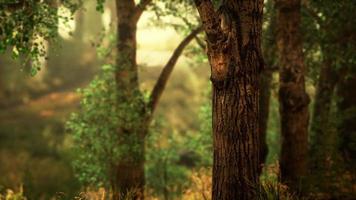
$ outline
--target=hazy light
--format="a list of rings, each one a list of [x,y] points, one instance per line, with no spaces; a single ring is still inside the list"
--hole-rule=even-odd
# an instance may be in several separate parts
[[[58,15],[68,18],[68,21],[67,21],[61,17],[60,19],[59,17],[58,31],[59,35],[63,38],[68,40],[72,38],[70,34],[70,33],[74,32],[76,27],[76,23],[74,19],[70,19],[71,15],[70,10],[62,6],[60,6],[58,10]]]
[[[112,16],[111,10],[107,7],[106,7],[103,14],[102,15],[102,19],[103,25],[105,29],[106,30],[110,30],[110,26],[112,19],[110,18],[112,18],[111,14]]]

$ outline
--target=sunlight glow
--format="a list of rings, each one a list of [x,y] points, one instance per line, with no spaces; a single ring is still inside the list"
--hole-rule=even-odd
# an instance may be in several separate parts
[[[58,15],[63,16],[64,16],[69,20],[67,21],[61,17],[60,19],[59,17],[58,31],[59,35],[63,38],[68,40],[72,39],[71,34],[75,29],[76,27],[76,23],[74,19],[70,19],[71,13],[70,15],[70,10],[62,6],[60,6],[58,10]]]

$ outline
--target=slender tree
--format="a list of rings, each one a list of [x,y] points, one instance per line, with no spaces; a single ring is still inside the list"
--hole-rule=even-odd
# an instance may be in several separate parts
[[[117,67],[115,74],[118,93],[118,103],[125,102],[136,102],[137,107],[134,111],[139,117],[132,127],[129,122],[127,126],[118,127],[119,138],[131,138],[121,141],[126,145],[133,147],[121,159],[114,167],[116,170],[115,177],[112,182],[115,199],[119,199],[120,193],[136,190],[134,199],[142,199],[144,191],[144,143],[153,114],[170,75],[179,57],[184,49],[196,36],[201,30],[201,28],[194,30],[181,42],[164,68],[155,85],[152,91],[148,104],[144,103],[142,99],[142,93],[140,92],[138,78],[138,66],[136,60],[136,38],[137,24],[140,17],[147,7],[151,2],[151,0],[142,0],[137,4],[132,0],[116,0],[117,28],[117,52],[118,54],[116,62]]]
[[[316,168],[312,170],[319,171],[328,166],[327,161],[329,156],[332,155],[332,151],[333,145],[335,138],[330,137],[330,125],[329,121],[330,119],[332,99],[337,81],[337,73],[332,64],[331,60],[325,60],[320,70],[315,99],[312,120],[313,118],[311,129],[314,135],[313,140],[312,153],[313,161],[312,165]],[[319,148],[321,144],[325,145],[321,152]]]
[[[337,106],[340,119],[340,122],[337,127],[338,130],[339,142],[338,148],[343,158],[348,169],[352,170],[353,173],[355,173],[356,161],[356,127],[355,123],[356,117],[356,97],[355,92],[353,92],[351,88],[354,88],[356,85],[356,71],[354,66],[348,68],[346,75],[343,80],[340,80],[337,86],[337,93],[338,99]]]
[[[303,48],[300,28],[301,18],[301,0],[275,0],[277,11],[277,19],[276,23],[277,31],[277,43],[280,71],[280,85],[279,94],[281,123],[282,145],[280,161],[281,173],[281,180],[291,188],[297,190],[300,185],[301,178],[306,175],[307,169],[308,132],[308,125],[309,115],[308,110],[309,98],[305,90],[305,69],[303,55]]]
[[[342,141],[348,143],[352,140],[352,136],[343,141],[342,133],[350,133],[351,131],[344,131],[343,124],[346,114],[344,109],[339,109],[344,99],[353,99],[343,96],[350,92],[346,92],[345,87],[349,90],[352,77],[352,72],[355,48],[347,45],[354,43],[355,39],[353,32],[355,32],[353,19],[355,6],[354,1],[344,1],[340,2],[329,0],[331,1],[315,1],[303,2],[303,7],[307,15],[306,22],[309,18],[310,24],[304,25],[307,39],[306,46],[312,46],[322,54],[315,66],[319,66],[318,71],[316,93],[314,103],[314,107],[311,124],[311,133],[310,166],[311,177],[315,180],[313,184],[320,190],[326,193],[330,193],[333,182],[328,181],[332,178],[336,178],[330,171],[340,168],[341,164],[338,154],[338,142],[339,140],[342,148],[346,146]],[[337,99],[337,109],[333,109],[333,104],[335,99]],[[337,119],[333,114],[336,110],[339,115]],[[336,128],[336,120],[340,122]],[[308,54],[309,49],[306,48]]]
[[[264,29],[263,38],[263,43],[262,45],[263,55],[265,59],[265,68],[260,77],[260,98],[259,102],[260,112],[259,124],[260,140],[260,165],[262,166],[265,164],[268,153],[267,136],[267,128],[269,116],[269,110],[271,94],[272,86],[273,73],[276,72],[276,48],[275,29],[275,25],[276,19],[274,5],[272,1],[268,1],[265,5],[266,12],[264,14],[265,22],[268,26]]]
[[[260,71],[263,67],[263,60],[261,52],[261,37],[263,6],[263,0],[246,0],[242,1],[224,0],[218,10],[216,11],[213,4],[210,0],[194,0],[200,16],[207,36],[207,53],[211,69],[211,80],[213,85],[212,104],[213,147],[214,151],[213,170],[213,182],[212,199],[217,200],[224,200],[239,199],[241,200],[254,199],[256,190],[259,183],[258,177],[259,165],[259,131],[258,127],[259,109],[259,87],[258,83]]]

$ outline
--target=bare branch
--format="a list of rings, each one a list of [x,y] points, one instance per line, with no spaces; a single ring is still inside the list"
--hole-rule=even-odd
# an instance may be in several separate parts
[[[187,45],[194,39],[196,35],[200,33],[203,29],[204,28],[200,27],[191,32],[187,37],[183,39],[176,49],[174,51],[172,55],[164,67],[151,93],[150,99],[148,104],[148,108],[151,112],[151,117],[155,110],[158,102],[164,90],[168,80],[175,66],[178,59]]]
[[[142,0],[136,5],[136,9],[135,13],[137,20],[139,19],[142,14],[146,9],[149,4],[152,3],[152,0]]]
[[[202,48],[204,51],[206,48],[206,46],[204,42],[203,42],[196,34],[195,39],[200,48]]]

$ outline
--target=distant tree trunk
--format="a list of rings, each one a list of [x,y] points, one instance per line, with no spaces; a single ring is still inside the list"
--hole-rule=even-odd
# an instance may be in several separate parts
[[[279,96],[281,121],[282,145],[280,161],[281,173],[281,181],[286,184],[291,188],[295,190],[299,190],[301,178],[306,175],[307,167],[308,135],[308,121],[309,117],[308,110],[309,98],[305,90],[305,77],[304,79],[305,69],[302,48],[302,41],[300,27],[301,16],[300,12],[301,8],[301,0],[275,0],[277,11],[277,45],[279,57],[280,73],[280,83]]]
[[[260,138],[260,160],[259,162],[261,167],[260,168],[259,174],[263,173],[262,172],[263,165],[265,164],[268,153],[268,147],[266,139],[267,133],[267,128],[269,112],[269,107],[271,94],[272,72],[273,71],[265,70],[260,77],[260,88],[261,86],[260,93],[259,105],[260,109],[259,128]]]
[[[4,97],[4,90],[5,92],[4,81],[5,83],[3,76],[3,62],[0,61],[0,109],[4,104],[5,106]],[[0,57],[1,58],[3,55],[0,56]]]
[[[137,96],[141,94],[139,91],[138,72],[138,68],[136,60],[136,39],[137,23],[138,19],[136,15],[136,6],[134,0],[116,0],[117,30],[117,50],[116,71],[115,75],[118,94],[118,104],[125,103],[139,99]],[[113,165],[116,169],[115,177],[112,184],[114,197],[115,200],[128,198],[127,194],[133,195],[132,199],[143,199],[145,179],[144,176],[144,137],[143,133],[138,131],[141,127],[134,128],[123,123],[122,127],[118,127],[119,138],[124,140],[118,145],[126,145],[130,147],[129,152],[124,152],[124,156],[121,156],[120,161]],[[144,107],[143,105],[140,115],[139,116],[145,115]],[[137,126],[140,126],[140,122],[137,122]]]
[[[336,72],[333,68],[331,60],[325,60],[321,68],[317,86],[311,127],[311,131],[313,135],[312,141],[311,152],[310,167],[313,174],[319,173],[323,173],[327,169],[329,164],[328,160],[332,154],[335,143],[336,137],[330,133],[330,122],[329,124],[330,117],[331,107],[334,90],[335,86],[337,82],[337,76]]]
[[[262,73],[260,77],[260,98],[259,102],[260,112],[259,124],[260,140],[260,165],[263,166],[265,164],[268,153],[267,137],[267,129],[269,114],[269,110],[271,93],[272,85],[273,73],[275,72],[276,64],[276,40],[275,36],[276,28],[276,18],[274,6],[269,1],[267,6],[266,4],[266,9],[268,9],[269,15],[270,17],[267,29],[265,32],[263,44],[263,55],[265,59],[266,65],[265,69]],[[263,173],[262,172],[262,166],[260,170],[259,174]]]
[[[344,159],[346,166],[350,169],[355,173],[356,171],[356,93],[353,88],[356,88],[356,66],[351,66],[353,67],[348,67],[347,71],[346,76],[338,81],[337,90],[338,101],[337,102],[337,106],[340,123],[338,125],[339,146],[338,148],[342,155]]]
[[[213,117],[212,121],[213,129],[214,150],[213,173],[213,181],[212,200],[228,200],[237,199],[242,200],[255,199],[256,191],[259,185],[258,175],[259,167],[259,105],[259,75],[263,65],[263,60],[261,50],[261,37],[263,5],[263,0],[236,1],[230,0],[224,2],[216,13],[210,0],[195,0],[207,37],[208,47],[207,51],[208,57],[211,67],[211,79],[213,86],[213,110]]]
[[[150,99],[148,103],[143,102],[142,93],[140,92],[138,78],[138,68],[136,60],[136,49],[137,51],[136,39],[137,23],[146,6],[150,3],[150,0],[142,0],[137,6],[133,0],[116,0],[118,24],[117,25],[117,65],[115,76],[118,93],[118,103],[127,102],[137,102],[138,110],[134,110],[139,117],[134,126],[127,124],[123,124],[122,127],[118,127],[119,138],[124,138],[121,144],[129,147],[129,149],[116,165],[114,164],[115,172],[115,176],[111,183],[113,188],[114,198],[116,200],[121,198],[140,199],[144,199],[144,193],[145,177],[144,173],[145,151],[145,137],[148,133],[151,120],[160,98],[177,61],[184,49],[202,30],[202,28],[198,28],[194,30],[185,38],[182,41],[175,50],[162,71],[151,93]]]

